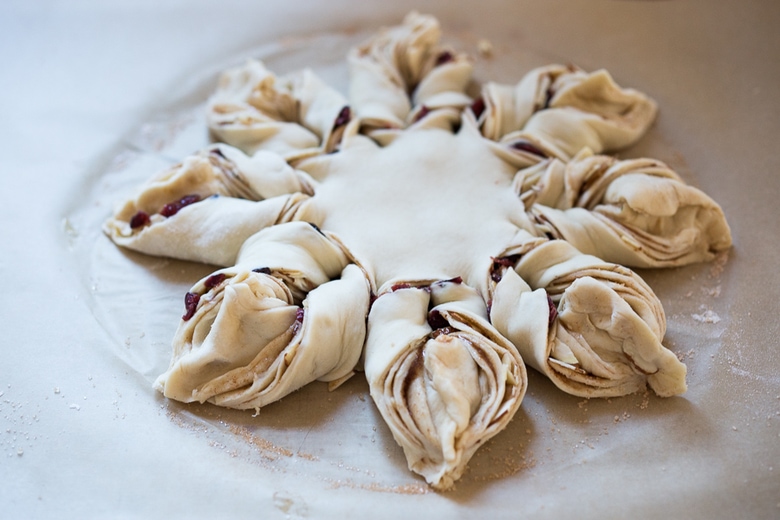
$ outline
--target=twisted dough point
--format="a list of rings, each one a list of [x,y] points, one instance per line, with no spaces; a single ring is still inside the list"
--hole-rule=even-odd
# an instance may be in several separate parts
[[[557,386],[568,393],[584,397],[615,397],[640,391],[649,386],[659,397],[677,395],[685,391],[686,368],[673,353],[661,344],[665,329],[665,318],[660,303],[644,281],[628,269],[582,254],[564,241],[555,240],[540,244],[521,257],[513,269],[507,269],[492,289],[491,320],[498,330],[514,343],[527,363],[547,376]]]
[[[236,148],[223,144],[210,147],[161,172],[144,184],[136,195],[117,208],[113,216],[104,223],[104,232],[117,244],[143,253],[222,266],[233,265],[244,242],[255,233],[284,219],[286,214],[312,191],[309,175],[292,168],[281,157],[262,151],[249,158]],[[169,214],[163,215],[166,206],[188,198],[190,203]]]
[[[603,70],[587,73],[575,67],[551,65],[532,70],[515,86],[490,83],[483,84],[481,98],[484,108],[479,118],[483,134],[486,138],[504,145],[499,150],[503,157],[519,167],[529,166],[549,156],[567,162],[585,147],[597,153],[622,149],[636,142],[647,130],[655,119],[657,107],[653,100],[641,92],[617,85],[607,71]]]
[[[373,399],[397,442],[402,446],[410,469],[422,475],[435,489],[446,490],[462,475],[468,462],[477,449],[506,426],[520,405],[527,383],[524,365],[516,350],[486,321],[484,303],[474,290],[462,284],[445,282],[431,285],[429,291],[419,288],[407,288],[384,294],[376,300],[370,313],[365,368]]]
[[[184,402],[209,401],[222,406],[242,409],[262,407],[315,380],[338,381],[350,376],[359,360],[365,336],[365,318],[369,303],[369,286],[363,271],[353,264],[349,264],[341,249],[326,236],[307,223],[295,222],[269,228],[257,234],[242,249],[237,266],[219,271],[196,284],[187,297],[196,303],[183,318],[174,338],[174,353],[169,370],[158,378],[156,386],[164,395]]]
[[[404,19],[403,25],[384,30],[364,44],[352,50],[348,56],[350,68],[350,103],[368,134],[372,135],[374,129],[401,129],[416,121],[421,114],[428,110],[451,108],[457,109],[455,115],[472,100],[464,93],[471,78],[472,64],[465,54],[453,52],[439,44],[441,33],[438,21],[430,16],[411,13]]]
[[[208,125],[213,134],[223,141],[244,151],[250,155],[260,149],[277,153],[288,161],[292,161],[333,151],[348,120],[348,111],[345,117],[340,117],[347,104],[345,96],[326,84],[310,70],[304,70],[286,77],[278,78],[265,68],[264,64],[256,60],[250,60],[242,66],[231,69],[222,74],[218,87],[208,102]]]
[[[585,150],[567,165],[555,159],[518,172],[515,184],[539,232],[564,239],[582,252],[595,255],[608,261],[636,267],[671,267],[712,260],[716,253],[731,247],[731,233],[721,207],[700,190],[685,184],[674,171],[659,161],[648,159],[619,160]]]

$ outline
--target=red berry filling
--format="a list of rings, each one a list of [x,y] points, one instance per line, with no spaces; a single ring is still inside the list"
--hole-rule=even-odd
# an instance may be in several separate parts
[[[300,331],[303,321],[305,312],[303,308],[298,308],[296,312],[296,317],[295,321],[293,325],[293,333],[296,334]]]
[[[492,264],[490,276],[492,281],[498,283],[502,279],[503,273],[506,268],[513,268],[519,258],[516,254],[508,257],[492,257],[493,264]]]
[[[159,214],[165,217],[170,217],[174,215],[184,207],[200,201],[201,197],[195,193],[191,195],[187,195],[178,200],[170,202],[164,205],[159,212]],[[134,215],[132,216],[129,222],[131,229],[136,229],[151,225],[151,220],[150,215],[144,211],[139,211]],[[221,153],[218,150],[213,153]]]
[[[436,330],[445,328],[449,326],[449,322],[442,316],[440,312],[436,310],[433,310],[428,313],[427,321],[432,330]]]
[[[182,208],[200,201],[201,197],[195,193],[191,195],[187,195],[178,200],[165,204],[159,213],[165,217],[170,217],[179,212]]]
[[[558,315],[557,307],[548,294],[547,296],[549,311],[548,324],[548,328],[551,328],[553,326],[554,322]]]
[[[452,53],[448,51],[443,51],[437,58],[435,64],[437,66],[439,66],[449,62],[454,61],[455,57]]]
[[[219,157],[223,159],[227,160],[227,158],[222,152],[219,148],[214,148],[210,150],[210,153]]]
[[[227,276],[223,273],[218,273],[212,275],[207,278],[204,282],[205,287],[209,290],[215,287],[224,281]]]
[[[336,128],[347,124],[351,119],[351,111],[349,106],[344,106],[339,113],[334,123],[334,128]]]
[[[129,224],[132,229],[135,229],[147,226],[151,223],[150,217],[146,212],[142,211],[138,211],[130,220]]]
[[[547,157],[547,154],[540,149],[534,145],[526,141],[517,141],[512,144],[511,148],[529,153],[542,157]]]
[[[423,105],[422,105],[416,115],[414,119],[414,123],[422,119],[427,116],[430,112],[431,111],[427,106]]]
[[[185,294],[185,313],[182,317],[183,321],[187,321],[193,317],[197,308],[200,298],[200,294],[194,293],[189,292]]]
[[[477,119],[479,119],[482,114],[486,108],[484,99],[480,97],[475,100],[471,105],[471,109]]]

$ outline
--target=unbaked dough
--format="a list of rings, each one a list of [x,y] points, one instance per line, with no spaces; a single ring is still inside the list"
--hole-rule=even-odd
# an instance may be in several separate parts
[[[449,489],[462,474],[473,452],[505,427],[519,407],[527,387],[526,364],[546,375],[563,391],[585,397],[624,395],[649,388],[662,397],[685,392],[685,366],[662,343],[666,327],[664,311],[653,291],[630,267],[668,267],[708,260],[731,245],[730,231],[719,206],[702,192],[686,184],[668,166],[651,159],[619,160],[605,154],[635,143],[653,123],[657,104],[643,93],[617,85],[606,71],[585,72],[573,66],[551,65],[530,71],[516,85],[484,84],[475,99],[466,94],[472,78],[472,59],[441,44],[439,24],[433,17],[412,13],[397,27],[386,29],[349,53],[350,87],[346,96],[329,87],[310,70],[278,78],[255,59],[225,72],[207,106],[209,128],[220,142],[156,176],[106,222],[105,231],[116,244],[146,253],[221,266],[189,289],[175,339],[170,367],[154,384],[167,397],[244,409],[260,408],[314,380],[329,381],[333,388],[363,366],[376,406],[413,469],[437,489]]]

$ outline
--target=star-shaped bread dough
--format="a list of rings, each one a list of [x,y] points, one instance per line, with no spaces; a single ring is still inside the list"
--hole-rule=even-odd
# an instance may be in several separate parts
[[[362,368],[369,383],[371,395],[412,469],[438,489],[451,488],[478,447],[505,427],[520,405],[527,387],[526,364],[546,375],[563,391],[584,397],[619,396],[649,388],[662,397],[685,392],[685,366],[662,343],[666,325],[663,308],[652,290],[630,267],[668,267],[708,260],[732,243],[721,207],[662,163],[651,159],[620,160],[604,154],[628,146],[641,137],[655,118],[656,103],[640,92],[618,86],[606,71],[586,72],[572,66],[551,65],[529,71],[516,85],[484,84],[472,95],[472,62],[467,56],[441,45],[437,20],[412,12],[399,26],[384,30],[349,54],[350,90],[345,97],[308,70],[278,78],[256,60],[225,72],[208,104],[209,127],[218,142],[154,177],[105,224],[105,231],[117,244],[142,252],[223,266],[191,287],[174,341],[171,365],[155,384],[167,397],[243,409],[260,408],[315,380],[328,381],[333,388]]]

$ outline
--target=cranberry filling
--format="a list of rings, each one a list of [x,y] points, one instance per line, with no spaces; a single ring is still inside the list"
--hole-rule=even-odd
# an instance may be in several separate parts
[[[511,257],[493,257],[492,260],[493,260],[494,266],[497,266],[512,267],[516,260]]]
[[[334,122],[334,128],[336,128],[347,124],[351,119],[351,111],[348,105],[342,108]]]
[[[183,208],[187,206],[200,201],[201,197],[195,193],[191,195],[187,195],[176,201],[169,202],[163,206],[159,213],[165,217],[170,217],[176,214]]]
[[[516,141],[510,147],[516,150],[523,151],[542,157],[547,157],[547,154],[540,149],[534,145],[526,141]]]
[[[151,222],[149,215],[143,211],[138,211],[130,220],[130,228],[135,229],[149,225]]]
[[[439,66],[445,64],[449,62],[454,61],[455,57],[452,53],[448,51],[443,51],[437,58],[435,64],[435,66]]]
[[[256,268],[252,270],[254,272],[269,275],[271,274],[271,269],[267,267],[263,267],[259,268]]]
[[[394,292],[397,290],[403,289],[407,289],[412,287],[411,284],[407,283],[398,283],[396,284],[395,284],[391,287],[390,292]]]
[[[477,119],[479,119],[482,114],[486,108],[484,99],[480,97],[475,100],[474,101],[471,106],[471,109]]]
[[[436,330],[445,328],[449,326],[448,321],[442,316],[440,312],[436,310],[433,310],[428,313],[427,321],[432,330]]]
[[[187,321],[193,317],[200,299],[200,295],[196,293],[189,292],[185,294],[185,313],[182,317],[183,321]]]
[[[211,153],[220,157],[223,159],[227,160],[227,157],[223,154],[219,148],[214,148],[210,150]]]
[[[414,119],[414,123],[422,119],[427,116],[430,112],[431,111],[427,106],[423,105],[422,105],[420,109],[416,115]]]
[[[554,91],[553,91],[552,87],[548,87],[545,94],[546,94],[545,101],[543,107],[545,109],[549,109],[551,100],[554,95]]]
[[[303,308],[298,308],[296,312],[296,317],[295,321],[293,325],[293,334],[297,334],[301,328],[304,317],[305,312]]]
[[[549,328],[553,327],[554,322],[558,315],[557,307],[548,294],[547,297],[549,310],[548,327]]]
[[[208,291],[209,290],[215,287],[224,281],[226,277],[226,275],[222,273],[219,273],[211,275],[203,282]]]
[[[503,273],[504,268],[513,268],[515,264],[519,258],[518,255],[513,255],[508,257],[492,257],[493,264],[491,270],[491,280],[497,283],[501,280]]]

